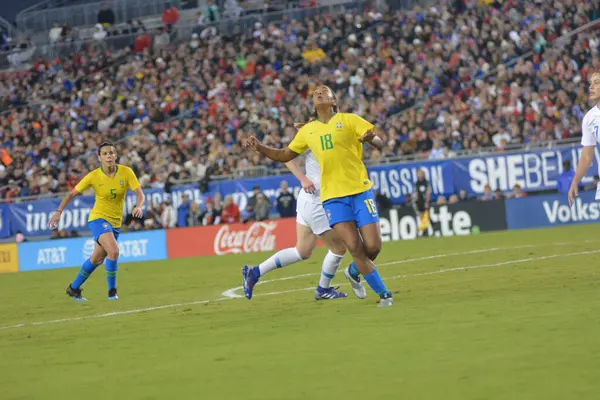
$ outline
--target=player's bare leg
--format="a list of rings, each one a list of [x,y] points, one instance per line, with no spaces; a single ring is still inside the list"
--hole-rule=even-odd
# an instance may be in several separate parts
[[[381,298],[380,306],[392,306],[392,298],[391,294],[387,289],[374,265],[372,260],[368,256],[365,245],[358,231],[354,221],[340,222],[334,226],[334,230],[338,233],[344,244],[352,256],[355,264],[358,270],[363,276],[369,285]],[[353,283],[349,277],[351,284]]]
[[[93,252],[90,258],[90,260],[93,264],[98,266],[104,263],[105,258],[107,257],[107,253],[102,246],[101,246],[97,243],[95,243]]]
[[[106,253],[106,274],[108,286],[108,300],[118,300],[116,284],[116,278],[118,267],[119,247],[113,233],[111,232],[106,232],[99,236],[98,241]]]
[[[318,241],[318,237],[314,234],[310,228],[306,226],[296,222],[296,249],[302,260],[306,260],[310,258],[315,247]]]
[[[365,247],[366,253],[370,260],[374,261],[377,257],[380,252],[382,247],[382,243],[380,226],[379,222],[368,224],[359,228],[360,235]]]
[[[340,222],[334,226],[334,229],[352,256],[355,263],[359,271],[362,275],[366,275],[372,272],[375,268],[373,263],[368,256],[364,245],[361,239],[355,223],[354,221]]]

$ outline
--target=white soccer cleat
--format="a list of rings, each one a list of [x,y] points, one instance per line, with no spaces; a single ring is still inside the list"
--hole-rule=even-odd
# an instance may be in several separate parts
[[[349,282],[350,282],[352,289],[356,297],[360,299],[365,299],[367,296],[366,290],[360,278],[356,279],[352,277],[349,271],[349,267],[348,267],[344,270],[344,274]]]
[[[381,298],[380,303],[379,301],[378,307],[389,307],[393,305],[393,298],[390,293],[389,295],[387,295],[383,298]]]

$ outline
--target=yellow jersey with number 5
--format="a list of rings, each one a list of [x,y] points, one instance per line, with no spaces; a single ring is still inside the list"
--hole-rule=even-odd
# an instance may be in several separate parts
[[[92,221],[98,219],[104,219],[111,224],[113,228],[117,228],[121,227],[124,210],[125,199],[128,189],[134,191],[141,186],[131,167],[116,164],[116,174],[112,177],[108,176],[101,168],[91,171],[76,185],[75,190],[81,193],[91,187],[95,193],[95,203],[89,216],[88,221]]]
[[[374,129],[373,125],[355,114],[343,113],[336,113],[327,124],[315,120],[303,126],[289,145],[290,149],[300,155],[310,148],[318,162],[321,170],[321,201],[349,196],[367,191],[373,186],[368,177],[367,170],[362,161],[362,154],[363,144],[357,140],[369,130]]]

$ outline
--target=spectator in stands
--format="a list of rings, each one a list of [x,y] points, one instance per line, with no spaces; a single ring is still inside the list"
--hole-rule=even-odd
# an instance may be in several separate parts
[[[296,216],[296,200],[293,193],[289,189],[288,183],[285,180],[281,182],[278,196],[276,200],[276,207],[279,214],[281,218],[288,218]]]
[[[445,158],[445,150],[442,146],[442,144],[441,140],[435,140],[432,148],[429,154],[429,159],[432,160],[439,160]]]
[[[149,220],[156,221],[160,221],[161,217],[161,210],[162,205],[160,203],[158,204],[154,204],[154,202],[150,199],[148,199],[146,210],[146,212],[144,216],[144,226],[146,226],[146,222]]]
[[[180,173],[178,165],[174,164],[169,164],[168,174],[167,177],[166,181],[164,185],[164,189],[166,193],[171,193],[173,187],[177,185],[180,178]]]
[[[459,197],[455,194],[453,194],[449,196],[448,200],[448,204],[455,204],[459,202]]]
[[[392,202],[387,196],[383,194],[379,191],[375,191],[375,198],[377,207],[379,211],[386,211],[391,209],[392,207]]]
[[[66,22],[64,22],[62,26],[61,33],[61,41],[64,42],[65,42],[70,35],[71,33],[71,29],[68,23]]]
[[[504,195],[502,191],[498,188],[497,188],[494,193],[494,200],[502,200],[504,197]]]
[[[3,51],[9,51],[10,49],[10,44],[12,41],[12,39],[5,30],[0,28],[0,49]]]
[[[213,0],[208,0],[207,5],[204,10],[204,14],[203,12],[204,18],[204,24],[213,24],[218,23],[220,19],[219,10],[218,6],[217,6]],[[227,3],[224,5],[227,6]]]
[[[175,228],[177,224],[177,214],[170,199],[166,199],[163,203],[163,209],[161,215],[161,223],[164,229]]]
[[[201,217],[202,225],[206,226],[211,225],[217,225],[221,223],[221,215],[220,217],[221,212],[216,209],[213,200],[209,198],[206,203],[206,210]]]
[[[93,48],[95,52],[100,52],[105,50],[106,49],[106,45],[104,41],[107,36],[107,33],[104,28],[101,24],[96,24],[95,27],[95,31],[93,35],[93,37],[95,41],[93,44]]]
[[[28,242],[28,240],[21,231],[17,231],[15,237],[16,243],[19,243]]]
[[[158,225],[158,223],[153,219],[145,219],[143,224],[144,230],[150,230],[157,229],[161,229],[162,227]]]
[[[56,22],[50,30],[49,35],[49,40],[51,44],[60,42],[62,38],[62,27],[58,24]]]
[[[190,203],[188,194],[183,194],[181,199],[181,203],[177,210],[177,227],[183,227],[187,226],[188,219],[188,215],[190,211]]]
[[[232,195],[227,195],[225,198],[225,202],[224,207],[221,213],[221,219],[223,222],[228,224],[240,222],[240,212],[239,207],[234,203]]]
[[[202,219],[203,212],[200,208],[197,202],[195,201],[191,201],[187,217],[187,226],[191,227],[196,226],[203,226]]]
[[[557,188],[558,192],[563,194],[567,194],[569,190],[574,177],[575,173],[571,168],[571,163],[569,160],[565,160],[562,165],[563,169],[561,173],[558,178],[557,184]]]
[[[224,17],[228,19],[235,19],[239,18],[243,9],[239,4],[237,0],[225,0],[223,7],[224,11]]]
[[[447,204],[447,200],[445,196],[443,195],[439,195],[436,200],[436,205],[441,206],[441,205],[445,205]]]
[[[150,48],[151,42],[150,37],[145,31],[141,31],[143,32],[135,39],[134,44],[134,52],[140,54],[138,53],[143,53],[146,49]]]
[[[94,40],[101,42],[102,40],[103,42],[107,35],[107,33],[102,24],[96,24],[95,27],[95,31],[93,35]]]
[[[127,226],[126,224],[127,231],[134,232],[136,232],[144,230],[144,226],[141,220],[131,220],[131,221]]]
[[[494,199],[494,193],[493,193],[490,185],[488,184],[487,183],[484,187],[484,191],[483,195],[479,197],[479,200],[484,201],[489,201]]]
[[[201,43],[199,37],[200,36],[196,33],[194,33],[190,41],[190,48],[194,50],[200,47]]]
[[[158,35],[154,36],[154,41],[153,48],[155,52],[159,52],[169,46],[170,42],[170,36],[168,32],[165,28],[160,28],[159,31]]]
[[[179,18],[179,13],[176,7],[171,6],[167,5],[162,15],[162,21],[166,30],[170,32],[173,25],[174,25],[178,22]]]
[[[266,196],[261,193],[256,196],[256,203],[254,208],[254,212],[253,219],[256,221],[263,221],[268,219],[270,210],[272,208],[272,204],[267,200]]]
[[[505,131],[501,131],[492,136],[492,140],[495,146],[499,149],[504,149],[508,143],[510,143],[511,139],[511,135],[507,132]]]
[[[240,220],[242,223],[246,223],[255,219],[254,207],[252,207],[248,205],[246,205],[246,207],[240,211]]]
[[[254,213],[254,208],[257,201],[258,196],[262,194],[261,189],[259,185],[255,185],[253,188],[253,192],[251,196],[249,198],[247,204],[247,208],[250,213]]]
[[[527,193],[523,191],[522,190],[520,185],[519,184],[515,184],[513,188],[513,191],[506,196],[509,198],[519,198],[526,197],[527,195]]]
[[[98,23],[102,25],[102,26],[106,28],[115,24],[115,15],[112,9],[110,8],[108,3],[105,3],[102,9],[99,11],[98,16]]]
[[[468,195],[466,191],[467,190],[461,189],[459,192],[458,200],[461,201],[465,201],[469,200]]]

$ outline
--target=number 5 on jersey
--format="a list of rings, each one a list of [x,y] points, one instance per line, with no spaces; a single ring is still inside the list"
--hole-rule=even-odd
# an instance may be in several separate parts
[[[112,200],[116,199],[116,189],[110,189],[110,193],[111,195],[110,200]]]
[[[333,149],[332,135],[330,133],[320,136],[321,146],[323,151]]]

